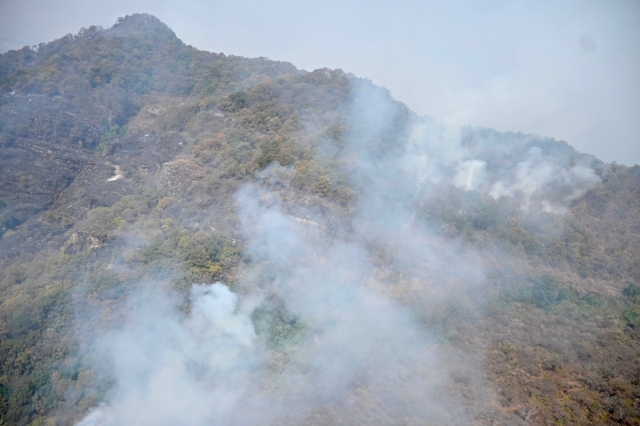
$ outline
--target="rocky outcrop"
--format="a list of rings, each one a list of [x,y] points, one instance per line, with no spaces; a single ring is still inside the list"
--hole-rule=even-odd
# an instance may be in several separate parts
[[[107,236],[103,234],[95,235],[91,233],[83,231],[79,231],[73,233],[62,248],[63,252],[67,254],[74,254],[81,251],[97,249],[101,247],[106,240]]]
[[[186,188],[195,180],[199,180],[205,177],[205,171],[190,159],[185,158],[164,163],[160,172],[158,184],[159,187],[166,190],[170,194],[174,194]]]

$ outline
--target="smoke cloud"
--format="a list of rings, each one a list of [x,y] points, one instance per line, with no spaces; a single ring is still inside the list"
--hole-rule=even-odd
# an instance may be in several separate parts
[[[485,176],[486,172],[486,162],[479,160],[469,160],[458,164],[457,171],[453,181],[455,186],[467,190],[467,191],[479,189],[486,178]]]
[[[274,164],[236,194],[237,213],[246,242],[245,265],[238,273],[235,293],[221,283],[193,286],[187,314],[177,309],[172,297],[149,289],[133,301],[124,327],[102,338],[96,348],[113,370],[115,385],[104,404],[88,414],[79,425],[156,424],[298,424],[321,416],[335,423],[393,424],[402,421],[408,424],[466,424],[472,422],[461,395],[449,385],[451,373],[466,375],[475,397],[491,401],[493,393],[484,381],[477,363],[447,345],[436,333],[428,331],[421,318],[427,313],[455,303],[479,311],[486,274],[481,255],[453,239],[446,239],[416,216],[416,208],[443,188],[453,186],[488,197],[514,197],[527,209],[537,207],[559,212],[600,180],[589,160],[570,153],[559,155],[544,151],[532,137],[518,136],[511,145],[486,132],[440,125],[431,120],[418,118],[392,99],[387,92],[364,83],[356,85],[347,114],[349,123],[342,152],[344,170],[358,196],[355,209],[333,212],[301,207],[301,196],[289,185],[294,170]],[[335,147],[320,152],[336,153]]]
[[[255,305],[250,300],[239,304],[237,296],[225,285],[218,283],[210,285],[196,285],[190,290],[191,311],[184,318],[179,315],[169,299],[157,293],[152,297],[147,293],[133,304],[134,310],[123,330],[103,337],[98,347],[112,364],[116,385],[110,401],[91,412],[79,425],[158,424],[213,424],[238,418],[238,404],[252,408],[242,413],[242,425],[251,420],[251,414],[259,411],[261,401],[252,397],[247,379],[250,372],[260,366],[260,358],[256,351],[256,334],[250,317]]]
[[[540,148],[534,146],[528,152],[524,161],[517,164],[515,175],[505,182],[501,180],[493,184],[489,194],[494,198],[520,196],[524,209],[529,207],[537,201],[545,212],[563,212],[570,203],[586,193],[590,189],[602,181],[593,169],[583,164],[567,165],[561,164],[543,156]],[[561,194],[559,199],[553,200],[548,199],[547,194],[554,192]]]

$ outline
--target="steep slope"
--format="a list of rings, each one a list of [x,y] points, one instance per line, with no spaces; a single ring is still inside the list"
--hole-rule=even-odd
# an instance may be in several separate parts
[[[60,423],[107,424],[168,422],[188,424],[444,424],[639,424],[639,376],[640,279],[640,167],[609,166],[560,142],[535,136],[472,128],[452,129],[416,115],[381,88],[338,70],[297,71],[291,64],[202,52],[183,44],[170,29],[150,15],[132,15],[106,30],[92,27],[54,42],[0,56],[0,233],[0,424]],[[226,286],[197,286],[220,281]]]
[[[121,20],[108,30],[92,27],[47,44],[39,45],[37,50],[11,51],[0,57],[0,90],[2,94],[0,108],[3,184],[0,190],[0,198],[8,205],[17,221],[21,222],[51,205],[61,191],[69,185],[89,161],[95,150],[124,135],[127,123],[151,97],[160,95],[177,99],[190,95],[205,96],[212,100],[259,82],[262,78],[298,73],[292,65],[259,59],[253,60],[202,52],[183,44],[170,29],[155,18],[147,15],[135,15]]]

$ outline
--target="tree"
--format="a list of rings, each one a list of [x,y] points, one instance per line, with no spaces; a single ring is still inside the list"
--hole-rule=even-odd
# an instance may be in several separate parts
[[[544,308],[550,306],[556,302],[558,291],[558,287],[554,279],[547,275],[543,275],[534,282],[532,290],[532,300],[535,305],[541,308]]]

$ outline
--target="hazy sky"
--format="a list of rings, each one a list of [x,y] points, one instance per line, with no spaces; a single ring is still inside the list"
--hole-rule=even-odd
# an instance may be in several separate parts
[[[259,56],[288,61],[302,69],[339,68],[389,88],[394,96],[417,112],[453,124],[468,124],[549,136],[566,141],[581,151],[591,153],[604,160],[631,165],[640,162],[640,0],[580,1],[413,1],[409,0],[383,1],[326,0],[322,1],[274,0],[270,1],[134,0],[87,1],[83,0],[0,0],[0,51],[51,40],[93,24],[110,27],[119,16],[139,12],[151,13],[170,26],[183,41],[200,49],[252,57]]]

